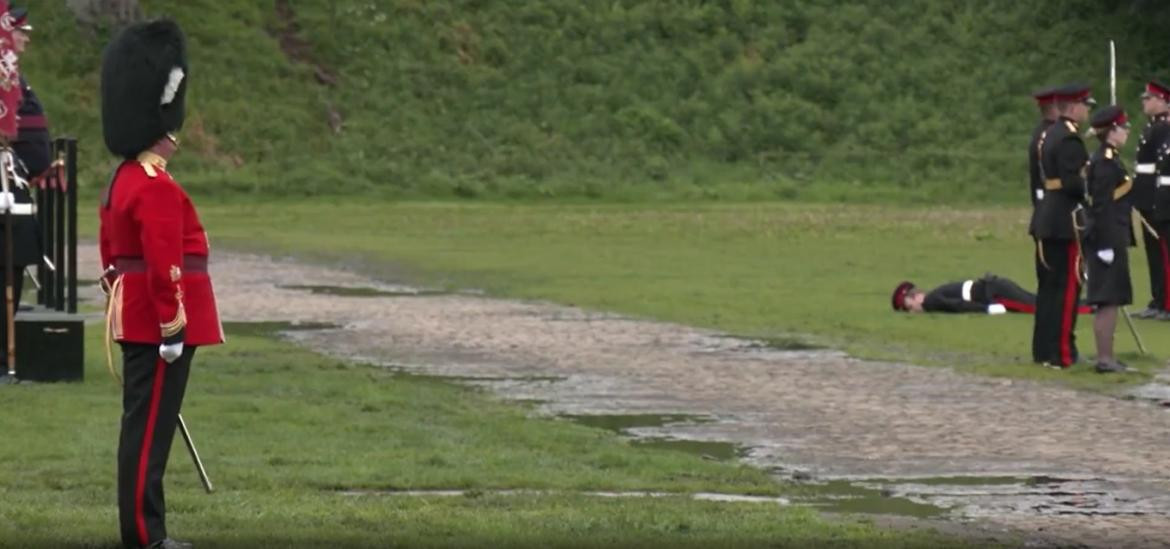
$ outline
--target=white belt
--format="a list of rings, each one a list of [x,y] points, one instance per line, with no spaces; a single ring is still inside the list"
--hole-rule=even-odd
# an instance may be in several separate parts
[[[1152,174],[1156,173],[1156,164],[1152,163],[1144,163],[1142,164],[1137,164],[1135,167],[1135,172],[1138,174]]]
[[[1157,179],[1157,187],[1170,187],[1170,176],[1159,176]]]
[[[1041,200],[1044,198],[1045,192],[1043,189],[1036,189],[1035,191],[1035,195],[1037,200]]]
[[[968,280],[963,283],[962,290],[962,297],[964,301],[968,302],[972,301],[971,293],[974,282],[974,280]]]
[[[0,193],[0,214],[9,209],[11,203],[11,213],[14,215],[36,215],[36,209],[32,203],[23,203],[15,202],[13,192]]]

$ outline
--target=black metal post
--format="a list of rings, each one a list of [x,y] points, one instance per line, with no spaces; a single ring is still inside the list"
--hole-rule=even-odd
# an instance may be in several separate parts
[[[59,193],[54,212],[55,238],[54,263],[57,267],[58,275],[55,279],[55,287],[54,310],[63,311],[65,307],[65,292],[66,280],[70,274],[66,270],[65,254],[66,250],[66,233],[65,229],[66,215],[66,197]]]
[[[72,314],[77,312],[78,296],[77,239],[77,221],[78,217],[77,206],[78,183],[77,178],[77,139],[71,138],[66,141],[66,169],[65,180],[68,206],[67,233],[68,242],[67,263],[68,283],[68,295],[67,312]]]

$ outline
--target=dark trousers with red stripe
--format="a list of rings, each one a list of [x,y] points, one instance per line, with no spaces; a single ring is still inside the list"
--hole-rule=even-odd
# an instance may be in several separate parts
[[[1030,314],[1035,312],[1036,296],[1022,288],[1012,280],[992,275],[984,278],[984,279],[991,302],[1002,305],[1009,311],[1013,312]]]
[[[1170,271],[1166,267],[1170,260],[1167,253],[1166,244],[1166,235],[1170,227],[1165,223],[1159,223],[1163,226],[1157,229],[1162,238],[1152,235],[1143,225],[1140,229],[1143,239],[1151,290],[1152,298],[1148,305],[1149,309],[1169,310],[1167,299],[1167,288]],[[1154,221],[1154,215],[1152,210],[1138,210],[1145,220],[1150,220],[1156,226],[1160,224]]]
[[[1032,348],[1034,362],[1065,366],[1069,366],[1077,360],[1078,352],[1076,347],[1075,334],[1080,288],[1080,279],[1077,265],[1078,257],[1076,241],[1044,238],[1040,243],[1038,252],[1043,254],[1043,275],[1037,293]]]
[[[123,544],[129,548],[143,547],[167,537],[165,522],[165,505],[163,481],[170,451],[173,442],[195,348],[187,347],[180,358],[169,364],[160,359],[158,345],[122,343],[124,373],[123,410],[118,453],[118,494],[120,527]]]
[[[1153,299],[1150,304],[1149,308],[1170,311],[1170,220],[1163,220],[1155,224],[1159,237],[1155,240],[1147,231],[1143,231],[1150,271],[1151,285]]]

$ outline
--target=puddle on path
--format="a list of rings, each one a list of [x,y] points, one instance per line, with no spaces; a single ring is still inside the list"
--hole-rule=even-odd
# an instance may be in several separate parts
[[[1065,478],[1060,476],[953,476],[902,478],[864,478],[844,477],[817,479],[806,475],[784,478],[786,497],[793,504],[804,505],[829,513],[898,516],[922,519],[943,518],[971,519],[982,517],[1078,515],[1109,516],[1153,515],[1170,517],[1170,497],[1161,492],[1150,492],[1130,483],[1100,479]],[[684,452],[712,460],[732,462],[750,458],[750,448],[736,443],[687,437],[696,426],[726,423],[727,418],[677,413],[642,413],[590,414],[572,413],[557,416],[578,424],[610,431],[630,438],[633,445]],[[567,380],[556,376],[510,376],[438,375],[415,369],[391,367],[397,374],[443,382],[453,382],[492,389],[504,395],[517,386],[529,387],[520,404],[557,411],[557,400],[545,398],[556,393],[548,389]],[[467,495],[462,490],[392,493],[388,495]]]
[[[632,443],[637,446],[683,452],[699,456],[705,459],[720,461],[731,461],[746,457],[748,450],[742,447],[731,443],[724,442],[704,441],[658,437],[635,438]]]
[[[223,322],[222,324],[226,335],[233,336],[265,337],[284,332],[307,331],[337,329],[342,327],[336,324],[315,322],[298,323],[283,321],[262,321],[258,322]]]
[[[499,384],[514,384],[553,383],[562,381],[566,378],[559,376],[548,376],[534,375],[530,376],[460,375],[450,375],[422,373],[416,370],[389,366],[383,368],[395,375],[421,380],[437,382],[456,383],[490,387]],[[548,402],[539,399],[508,399],[509,402],[533,401]]]
[[[435,290],[423,290],[407,288],[389,290],[370,287],[335,286],[325,285],[278,285],[277,288],[290,290],[307,291],[313,294],[343,297],[420,297],[450,295],[451,292]]]
[[[747,449],[741,446],[727,442],[682,439],[669,436],[644,436],[635,431],[639,429],[665,429],[671,426],[703,424],[713,422],[712,418],[703,416],[679,414],[637,414],[589,415],[563,414],[560,417],[582,425],[608,430],[632,438],[632,444],[643,447],[684,452],[707,459],[721,461],[730,461],[746,457]]]
[[[905,516],[917,518],[934,518],[947,514],[948,509],[929,503],[915,500],[905,496],[897,496],[889,489],[869,486],[845,480],[831,480],[823,483],[807,483],[795,484],[788,486],[794,492],[792,499],[794,503],[810,506],[825,512],[848,514],[868,514]]]
[[[1143,515],[1170,516],[1170,496],[1147,493],[1137,487],[1103,479],[1076,479],[1047,476],[1018,477],[1014,476],[953,476],[949,477],[899,479],[839,479],[818,483],[793,485],[796,494],[792,498],[795,503],[806,504],[833,512],[906,515],[920,518],[947,515],[968,518],[1011,515],[1018,516],[1088,515],[1095,516],[1136,516]]]
[[[788,498],[720,493],[623,492],[584,491],[576,492],[528,490],[341,490],[337,493],[346,496],[383,496],[406,497],[461,497],[474,498],[486,496],[546,496],[571,494],[589,497],[616,498],[684,498],[700,501],[709,501],[725,503],[766,503],[780,505],[790,505]]]
[[[1134,388],[1127,392],[1128,397],[1135,399],[1150,401],[1158,405],[1165,407],[1170,408],[1170,372],[1164,372],[1156,376],[1151,382]]]

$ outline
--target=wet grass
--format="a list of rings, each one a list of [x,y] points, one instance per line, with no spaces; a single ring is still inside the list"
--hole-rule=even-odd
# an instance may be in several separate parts
[[[257,251],[297,254],[308,259],[354,265],[373,274],[435,287],[477,287],[499,296],[535,298],[718,329],[737,335],[775,341],[776,348],[837,347],[861,357],[952,367],[986,375],[1058,382],[1091,390],[1116,391],[1146,381],[1170,353],[1170,322],[1135,321],[1153,355],[1141,358],[1123,323],[1118,328],[1116,343],[1121,358],[1139,370],[1135,375],[1103,376],[1092,372],[1090,363],[1061,372],[1030,364],[1031,316],[1022,315],[903,315],[890,311],[889,294],[895,283],[908,278],[926,287],[994,272],[1033,288],[1032,242],[1026,234],[1025,209],[788,204],[572,205],[439,204],[314,201],[310,203],[264,203],[200,204],[214,241]],[[1093,356],[1090,317],[1079,318],[1077,333],[1083,357]],[[1132,276],[1138,300],[1149,292],[1144,272]]]
[[[329,286],[325,285],[287,285],[278,287],[284,289],[307,291],[312,294],[345,297],[430,297],[450,294],[450,292],[435,290],[401,291],[393,291],[367,287]]]
[[[228,324],[229,345],[199,350],[183,412],[218,492],[204,495],[180,440],[176,441],[167,482],[171,534],[205,547],[789,547],[951,547],[957,541],[930,533],[884,530],[856,520],[824,520],[812,510],[765,504],[703,502],[681,497],[613,500],[574,494],[587,491],[713,492],[780,496],[786,489],[763,472],[743,465],[705,460],[692,455],[637,446],[609,431],[555,420],[532,418],[523,406],[512,406],[460,385],[329,359],[261,335],[297,326]],[[87,343],[87,374],[85,383],[0,386],[0,461],[8,472],[0,478],[0,547],[116,547],[114,464],[120,406],[119,391],[101,364],[101,330],[90,324]],[[457,498],[392,498],[344,496],[340,490],[458,489],[471,495]],[[545,490],[559,493],[496,497],[487,494],[496,489]]]
[[[827,512],[849,514],[894,515],[921,518],[934,518],[946,514],[946,509],[926,503],[922,503],[903,497],[894,496],[881,489],[865,487],[851,481],[833,480],[815,484],[802,484],[795,487],[796,492],[793,501]]]

